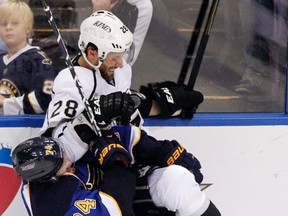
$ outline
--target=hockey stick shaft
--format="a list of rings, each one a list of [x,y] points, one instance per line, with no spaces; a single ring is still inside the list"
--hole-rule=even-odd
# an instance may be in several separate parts
[[[188,69],[191,63],[193,54],[194,54],[195,48],[197,44],[199,36],[204,20],[209,3],[209,0],[203,0],[203,1],[200,8],[198,16],[196,21],[194,30],[192,34],[186,54],[186,56],[183,62],[180,74],[178,78],[178,84],[184,84],[188,71]]]
[[[98,126],[97,125],[93,112],[88,101],[85,96],[82,86],[78,77],[74,69],[73,63],[72,62],[63,39],[55,21],[51,10],[49,6],[46,1],[47,0],[41,0],[43,5],[44,12],[45,12],[48,19],[49,24],[52,26],[54,34],[60,47],[62,52],[65,56],[65,63],[66,63],[73,78],[76,86],[83,102],[89,118],[91,124],[96,134],[96,135],[101,136],[101,132]]]
[[[195,59],[192,69],[190,77],[188,83],[188,88],[192,90],[194,88],[196,80],[203,58],[205,51],[210,35],[213,24],[215,19],[216,13],[219,3],[220,0],[213,0],[209,13],[207,21],[204,32],[203,33]]]
[[[200,41],[199,47],[196,55],[195,59],[190,76],[187,87],[189,88],[187,89],[193,90],[195,85],[196,79],[198,75],[199,71],[202,61],[205,51],[209,38],[216,14],[219,3],[220,0],[213,0],[209,13],[206,25]],[[192,110],[183,110],[182,114],[184,118],[192,118],[193,115]]]
[[[285,94],[285,98],[286,98],[288,98],[288,84],[287,86],[288,80],[288,36],[287,39],[287,45],[286,60],[286,66],[287,64],[286,69],[286,85]],[[285,114],[288,114],[288,100],[286,99],[285,106]],[[288,32],[287,33],[288,35]]]

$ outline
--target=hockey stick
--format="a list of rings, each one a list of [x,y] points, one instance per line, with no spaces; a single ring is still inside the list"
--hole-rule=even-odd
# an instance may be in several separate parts
[[[286,60],[286,85],[285,94],[285,98],[286,98],[288,98],[288,84],[287,86],[288,80],[288,37],[287,39],[287,45]],[[285,114],[288,114],[288,100],[286,99],[285,106]]]
[[[44,12],[45,12],[48,19],[49,24],[52,26],[54,34],[61,49],[61,50],[65,57],[65,62],[68,67],[71,74],[75,82],[77,88],[85,107],[88,116],[96,135],[101,136],[101,132],[98,126],[97,125],[93,112],[87,99],[85,96],[82,86],[78,77],[76,73],[75,72],[73,64],[71,60],[65,44],[60,32],[55,21],[51,10],[49,6],[46,1],[47,0],[41,0],[43,5]]]
[[[219,3],[220,0],[213,0],[209,13],[207,21],[204,32],[203,33],[196,56],[188,83],[188,88],[193,89],[195,84],[196,79],[200,68],[205,51],[209,38],[211,31],[213,23],[214,22],[216,13]]]
[[[188,70],[189,66],[190,66],[193,54],[198,41],[199,36],[204,20],[209,3],[209,0],[203,0],[200,9],[196,22],[194,30],[189,43],[188,50],[187,48],[186,56],[183,62],[180,74],[178,78],[178,84],[184,84],[185,80]]]
[[[190,76],[188,83],[188,89],[193,90],[198,74],[202,61],[205,51],[209,38],[212,27],[220,0],[213,0],[209,13],[206,25],[200,41],[199,47],[196,55],[195,59]],[[183,110],[181,115],[185,118],[192,118],[194,112],[190,109],[186,110]]]

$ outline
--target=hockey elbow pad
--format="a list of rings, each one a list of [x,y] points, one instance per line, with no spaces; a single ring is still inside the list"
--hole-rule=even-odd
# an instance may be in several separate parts
[[[80,139],[84,142],[89,145],[92,140],[96,137],[96,133],[95,133],[91,124],[87,118],[86,116],[87,115],[82,113],[66,125],[70,128],[74,130]]]
[[[96,137],[91,144],[89,149],[93,154],[96,160],[96,165],[98,165],[100,169],[105,170],[109,168],[114,164],[119,164],[125,167],[129,167],[131,162],[131,157],[127,150],[125,149],[116,135],[116,134],[111,133],[113,134],[108,135],[104,135],[100,137]]]

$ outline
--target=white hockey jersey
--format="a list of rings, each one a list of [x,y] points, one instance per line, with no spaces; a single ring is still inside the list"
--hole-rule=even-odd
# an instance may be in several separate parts
[[[87,150],[87,144],[82,141],[77,135],[75,131],[67,129],[67,123],[72,119],[84,112],[85,106],[75,82],[68,68],[65,68],[58,74],[54,81],[52,96],[52,99],[47,110],[43,126],[40,131],[40,135],[49,131],[53,137],[62,139],[62,143],[65,143],[66,151],[72,161],[77,161]],[[77,66],[74,67],[75,72],[80,82],[84,94],[87,100],[91,100],[98,95],[105,95],[117,91],[126,92],[130,92],[131,79],[132,77],[131,66],[123,60],[124,68],[116,68],[114,76],[114,85],[112,85],[102,78],[99,69],[95,72],[86,68]]]
[[[49,128],[53,128],[57,126],[60,122],[66,121],[74,118],[84,111],[85,107],[78,89],[72,76],[68,68],[65,68],[58,74],[54,81],[52,96],[52,99],[49,105],[44,124],[41,130],[42,132],[47,130]],[[82,87],[82,90],[87,100],[91,100],[98,95],[106,95],[110,93],[118,91],[125,92],[129,92],[130,90],[132,74],[130,65],[125,63],[123,68],[117,68],[115,71],[114,81],[114,85],[109,84],[106,80],[102,78],[99,69],[95,72],[92,71],[83,67],[75,66],[74,69]]]

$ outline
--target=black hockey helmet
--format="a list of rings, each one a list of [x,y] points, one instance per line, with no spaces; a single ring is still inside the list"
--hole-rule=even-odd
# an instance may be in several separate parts
[[[44,137],[34,137],[23,142],[18,145],[12,152],[13,166],[18,175],[24,180],[29,181],[47,181],[51,180],[56,179],[55,175],[61,167],[63,163],[63,151],[56,140],[52,138]]]

